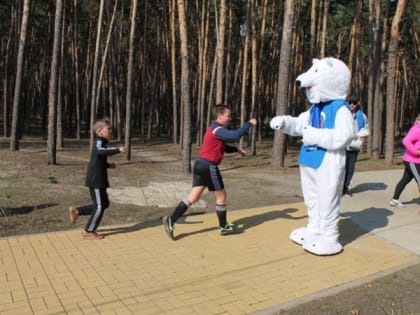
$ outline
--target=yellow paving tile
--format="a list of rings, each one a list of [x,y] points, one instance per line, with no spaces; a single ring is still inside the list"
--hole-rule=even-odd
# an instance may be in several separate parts
[[[239,227],[239,234],[220,237],[215,226],[217,219],[213,213],[184,218],[175,227],[175,241],[169,240],[160,224],[103,227],[102,232],[109,235],[103,240],[97,241],[81,240],[80,231],[70,231],[0,239],[0,279],[4,284],[0,289],[0,314],[18,314],[12,310],[20,310],[20,314],[125,314],[246,314],[266,309],[370,276],[419,260],[417,256],[360,229],[344,217],[340,223],[344,251],[339,255],[328,257],[318,257],[307,253],[287,238],[291,230],[307,223],[303,204],[291,204],[229,212],[229,219],[237,223]]]

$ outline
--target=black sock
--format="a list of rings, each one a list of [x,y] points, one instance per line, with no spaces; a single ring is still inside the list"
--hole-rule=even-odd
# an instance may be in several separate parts
[[[182,200],[177,206],[171,216],[172,225],[173,224],[186,212],[186,211],[190,205],[189,201],[187,200]]]
[[[216,212],[218,217],[219,223],[219,227],[225,227],[227,223],[226,206],[224,205],[216,205]]]

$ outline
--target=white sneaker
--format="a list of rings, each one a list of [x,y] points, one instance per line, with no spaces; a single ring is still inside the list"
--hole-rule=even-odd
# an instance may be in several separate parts
[[[394,199],[392,198],[389,203],[391,206],[400,207],[404,207],[404,204],[399,200],[398,199]]]

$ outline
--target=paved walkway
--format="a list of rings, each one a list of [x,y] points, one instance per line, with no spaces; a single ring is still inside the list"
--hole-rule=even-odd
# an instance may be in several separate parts
[[[307,253],[287,239],[291,229],[307,224],[305,209],[302,203],[280,205],[229,212],[229,218],[239,224],[239,234],[221,237],[215,228],[216,214],[190,216],[176,225],[176,240],[172,241],[166,236],[160,222],[121,226],[103,227],[100,231],[108,236],[104,239],[96,241],[81,240],[79,230],[5,238],[0,239],[0,314],[250,314],[271,314],[283,307],[289,307],[317,296],[355,285],[420,261],[420,249],[417,238],[420,234],[419,193],[413,185],[407,188],[401,199],[410,203],[403,209],[388,207],[388,201],[402,170],[375,173],[355,173],[353,197],[343,197],[343,217],[340,224],[341,241],[344,245],[344,253],[329,257],[318,257]]]

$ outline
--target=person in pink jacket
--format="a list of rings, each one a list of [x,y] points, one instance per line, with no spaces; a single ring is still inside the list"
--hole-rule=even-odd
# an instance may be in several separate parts
[[[405,147],[405,151],[403,157],[403,162],[405,166],[404,172],[402,177],[396,186],[393,197],[390,201],[390,205],[398,207],[404,207],[404,204],[399,199],[402,192],[408,183],[414,178],[418,185],[420,191],[420,113],[416,119],[415,123],[410,129],[405,137],[404,137],[402,142]]]

